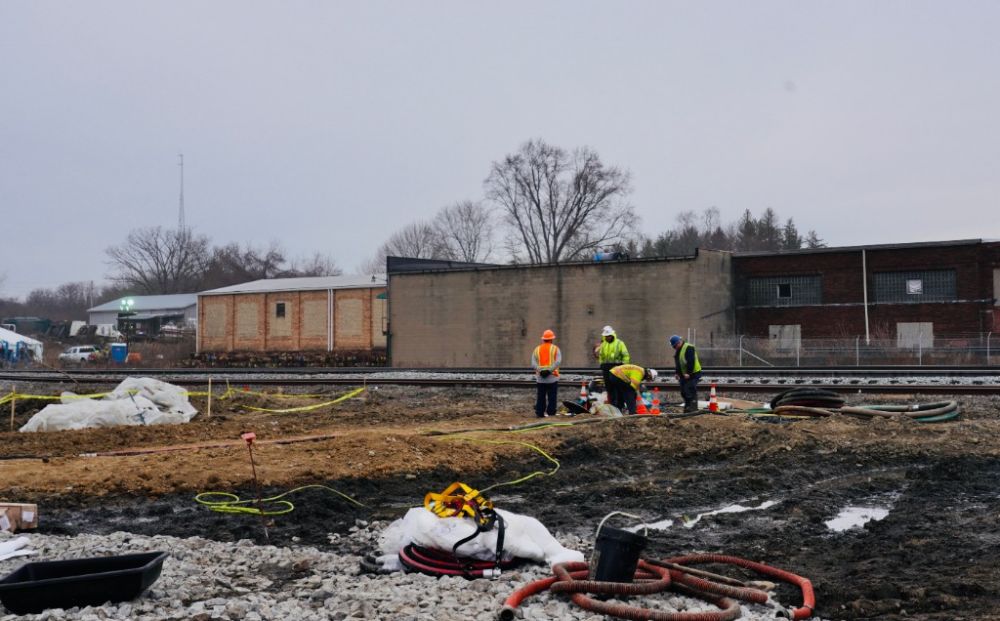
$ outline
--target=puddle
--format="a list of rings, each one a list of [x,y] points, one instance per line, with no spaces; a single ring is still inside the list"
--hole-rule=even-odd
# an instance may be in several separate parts
[[[712,511],[701,513],[692,518],[685,516],[680,516],[680,524],[687,528],[692,528],[704,517],[718,514],[737,513],[752,511],[765,510],[779,503],[781,501],[766,501],[755,507],[751,507],[735,504]],[[675,519],[666,519],[644,525],[653,530],[664,530],[671,527],[675,523]],[[636,533],[641,526],[631,527],[626,529]]]
[[[884,519],[889,513],[889,509],[880,507],[872,507],[851,506],[843,508],[835,518],[825,522],[826,526],[831,530],[835,532],[842,532],[854,528],[858,528],[872,520],[878,521]]]

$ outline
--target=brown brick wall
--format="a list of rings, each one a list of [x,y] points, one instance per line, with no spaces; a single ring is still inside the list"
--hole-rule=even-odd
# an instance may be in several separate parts
[[[734,294],[737,306],[736,331],[752,336],[767,336],[769,324],[798,324],[802,326],[801,338],[841,337],[864,334],[864,293],[862,283],[862,258],[860,249],[843,252],[825,252],[733,258],[736,287]],[[960,302],[912,304],[868,304],[870,332],[894,337],[896,324],[902,322],[933,321],[936,335],[960,334],[990,330],[993,318],[988,309],[994,296],[992,282],[994,266],[1000,265],[1000,244],[988,244],[871,249],[866,250],[869,299],[872,300],[873,273],[884,272],[954,269],[956,274],[956,292]],[[822,275],[822,306],[774,307],[742,307],[742,290],[747,278],[758,276],[816,275]]]

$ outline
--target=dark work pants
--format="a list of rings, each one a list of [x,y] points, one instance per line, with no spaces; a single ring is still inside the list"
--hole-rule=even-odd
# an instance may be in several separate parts
[[[616,391],[615,385],[611,382],[611,378],[614,377],[610,372],[612,368],[620,365],[617,363],[602,363],[600,366],[602,372],[602,376],[607,396],[608,402],[615,406],[618,398]]]
[[[685,411],[692,411],[697,409],[697,386],[701,377],[701,373],[691,374],[690,379],[684,379],[682,375],[679,379],[681,395],[684,401],[685,407]]]
[[[550,416],[554,416],[556,411],[556,401],[558,394],[558,382],[550,383],[536,383],[537,391],[535,410],[536,417],[543,417],[546,413]]]
[[[636,414],[636,401],[637,393],[630,384],[614,375],[612,375],[609,381],[610,385],[614,387],[614,393],[616,397],[616,401],[612,401],[612,405],[618,408],[624,415],[626,408],[630,414]]]

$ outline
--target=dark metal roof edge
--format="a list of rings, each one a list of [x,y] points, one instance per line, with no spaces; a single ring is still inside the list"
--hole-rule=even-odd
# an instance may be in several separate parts
[[[613,265],[647,263],[664,262],[686,260],[693,260],[698,258],[700,250],[696,248],[694,254],[659,257],[642,258],[623,260],[615,260],[603,262],[591,261],[577,261],[558,263],[492,265],[484,264],[480,267],[444,268],[396,272],[391,272],[388,276],[403,276],[413,274],[490,271],[497,270],[546,268],[591,265]],[[719,250],[706,250],[712,252],[731,254],[727,251]]]
[[[931,242],[917,242],[890,244],[861,245],[855,246],[829,247],[810,249],[784,250],[774,251],[759,251],[737,252],[733,253],[734,258],[752,257],[783,256],[809,254],[834,253],[858,251],[863,250],[888,250],[929,247],[963,246],[989,243],[981,239],[966,239],[962,240],[935,241]]]

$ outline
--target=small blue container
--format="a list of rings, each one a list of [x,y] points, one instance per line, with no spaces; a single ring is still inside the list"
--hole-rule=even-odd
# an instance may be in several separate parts
[[[126,362],[128,351],[128,347],[126,343],[112,343],[110,346],[110,358],[112,363],[119,364],[123,364]]]

